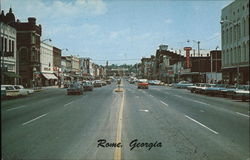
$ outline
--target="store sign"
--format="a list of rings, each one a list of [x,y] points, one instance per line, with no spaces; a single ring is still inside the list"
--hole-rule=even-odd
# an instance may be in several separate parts
[[[184,49],[186,52],[186,67],[189,68],[190,68],[190,50],[192,50],[192,48],[190,47],[184,47]]]
[[[44,67],[44,71],[50,71],[50,68],[46,67]]]

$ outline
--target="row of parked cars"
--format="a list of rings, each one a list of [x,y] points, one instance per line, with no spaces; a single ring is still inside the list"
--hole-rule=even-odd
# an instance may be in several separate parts
[[[95,87],[100,87],[108,85],[106,84],[111,84],[111,80],[93,80],[95,81],[90,81],[74,82],[70,83],[68,86],[64,86],[66,89],[67,87],[67,95],[77,94],[79,95],[83,94],[84,91],[93,91],[94,86]]]
[[[14,97],[26,96],[35,92],[34,91],[33,89],[29,89],[25,88],[21,85],[1,85],[1,99],[9,98]]]
[[[128,78],[128,82],[131,84],[137,83],[137,88],[140,89],[148,89],[149,87],[149,85],[164,85],[164,83],[159,80],[154,80],[142,79],[138,79],[133,77],[129,77],[131,78]]]
[[[217,84],[199,83],[194,84],[186,81],[182,81],[176,84],[173,84],[173,87],[178,88],[182,88],[187,89],[192,93],[196,93],[208,95],[213,96],[217,96],[228,97],[234,99],[240,99],[243,101],[249,100],[250,91],[249,85],[235,85],[221,84]]]

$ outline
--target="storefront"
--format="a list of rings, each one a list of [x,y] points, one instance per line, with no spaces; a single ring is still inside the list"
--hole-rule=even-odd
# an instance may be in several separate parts
[[[58,80],[58,76],[57,78],[53,73],[42,73],[42,85],[45,86],[51,86],[56,84],[54,83]]]
[[[17,84],[17,83],[19,79],[20,78],[22,77],[14,72],[2,72],[2,73],[4,77],[3,84],[11,84],[12,85]]]

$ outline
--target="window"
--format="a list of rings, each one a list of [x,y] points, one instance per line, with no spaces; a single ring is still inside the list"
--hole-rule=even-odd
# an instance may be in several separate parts
[[[236,56],[237,58],[237,63],[240,63],[242,61],[241,58],[242,57],[241,54],[241,46],[238,47],[238,52]]]
[[[11,48],[12,50],[11,44],[12,44],[10,39],[9,42],[8,52],[12,52],[12,51]]]
[[[4,38],[4,52],[7,52],[7,38]]]
[[[2,55],[2,51],[4,50],[3,46],[4,42],[3,37],[1,37],[1,41],[0,45],[1,43],[0,47],[1,57]]]
[[[14,55],[15,50],[15,46],[14,48],[15,44],[13,40],[12,43],[12,51]]]
[[[237,37],[239,37],[236,39],[240,40],[241,36],[241,24],[239,22],[238,29],[238,33]]]
[[[34,44],[35,44],[35,34],[33,32],[31,35],[31,43]]]

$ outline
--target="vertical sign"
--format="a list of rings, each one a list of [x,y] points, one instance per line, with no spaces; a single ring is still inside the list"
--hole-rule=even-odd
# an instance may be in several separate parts
[[[189,68],[190,66],[190,50],[192,50],[192,48],[190,47],[184,47],[184,49],[186,52],[186,67]]]

